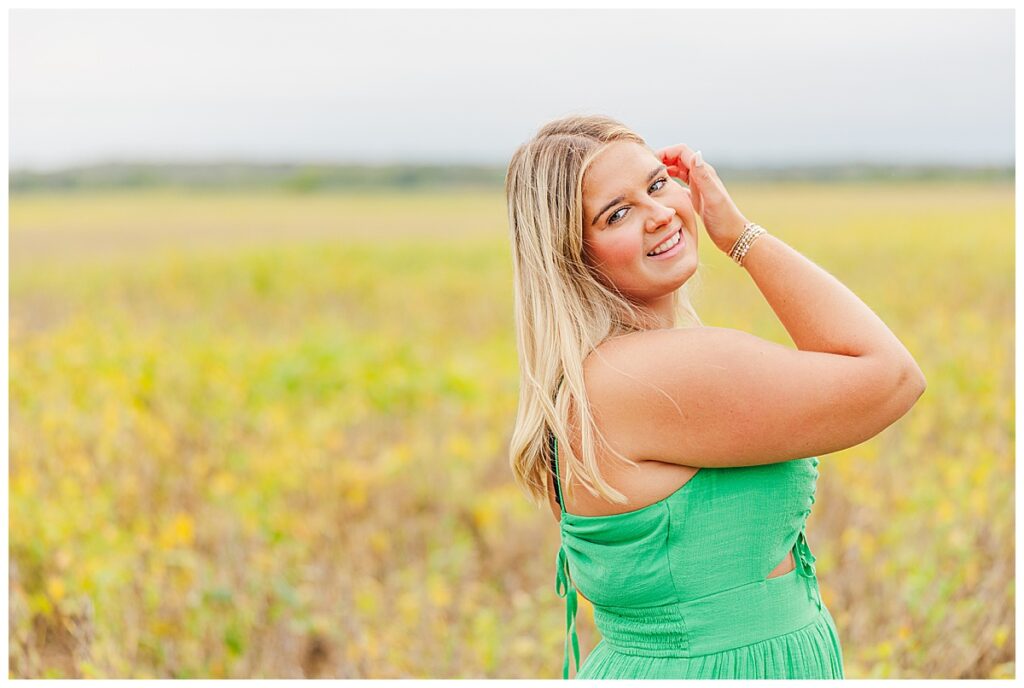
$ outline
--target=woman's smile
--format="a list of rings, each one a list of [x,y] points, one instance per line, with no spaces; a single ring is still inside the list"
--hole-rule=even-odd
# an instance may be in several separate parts
[[[666,245],[671,245],[667,250],[662,250],[654,255],[648,254],[647,257],[652,260],[663,260],[671,257],[681,252],[685,245],[685,234],[680,228],[674,235],[662,243],[656,248],[660,248]]]

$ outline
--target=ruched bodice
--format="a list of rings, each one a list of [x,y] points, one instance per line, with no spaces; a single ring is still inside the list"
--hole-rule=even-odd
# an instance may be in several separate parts
[[[566,512],[557,480],[558,500],[562,507],[556,581],[557,594],[567,597],[567,632],[563,676],[568,679],[570,641],[578,669],[576,678],[842,678],[841,651],[832,618],[822,602],[811,552],[806,540],[806,522],[815,499],[818,459],[811,457],[757,466],[699,469],[684,485],[665,498],[640,509],[608,516],[582,516]],[[593,604],[595,625],[603,638],[581,667],[575,629],[576,589]],[[796,569],[775,578],[766,577],[793,551]]]

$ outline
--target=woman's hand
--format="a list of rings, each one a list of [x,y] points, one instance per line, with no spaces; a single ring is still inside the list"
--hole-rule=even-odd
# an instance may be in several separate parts
[[[683,180],[689,187],[694,210],[701,218],[710,238],[720,250],[726,253],[731,250],[737,240],[742,233],[747,220],[735,205],[713,167],[701,159],[699,153],[694,153],[686,144],[679,144],[656,151],[656,156],[667,166],[669,175]]]

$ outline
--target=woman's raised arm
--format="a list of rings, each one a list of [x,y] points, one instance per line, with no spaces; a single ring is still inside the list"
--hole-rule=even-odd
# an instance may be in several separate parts
[[[925,377],[908,350],[872,310],[841,282],[775,236],[763,234],[753,242],[742,264],[797,345],[797,351],[737,330],[711,327],[643,332],[605,342],[585,362],[588,391],[604,430],[623,443],[615,448],[637,459],[657,460],[695,466],[757,465],[834,452],[870,439],[907,412],[925,390]],[[721,250],[728,251],[742,232],[747,220],[735,206],[713,168],[682,145],[658,153],[673,175],[688,181],[693,194],[700,197],[701,215],[709,236]]]

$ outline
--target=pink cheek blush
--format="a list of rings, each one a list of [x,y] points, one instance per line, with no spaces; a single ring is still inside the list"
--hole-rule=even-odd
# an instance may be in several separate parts
[[[605,246],[603,252],[609,262],[617,264],[628,264],[636,261],[636,256],[643,253],[643,244],[639,242],[625,241],[619,241]]]

